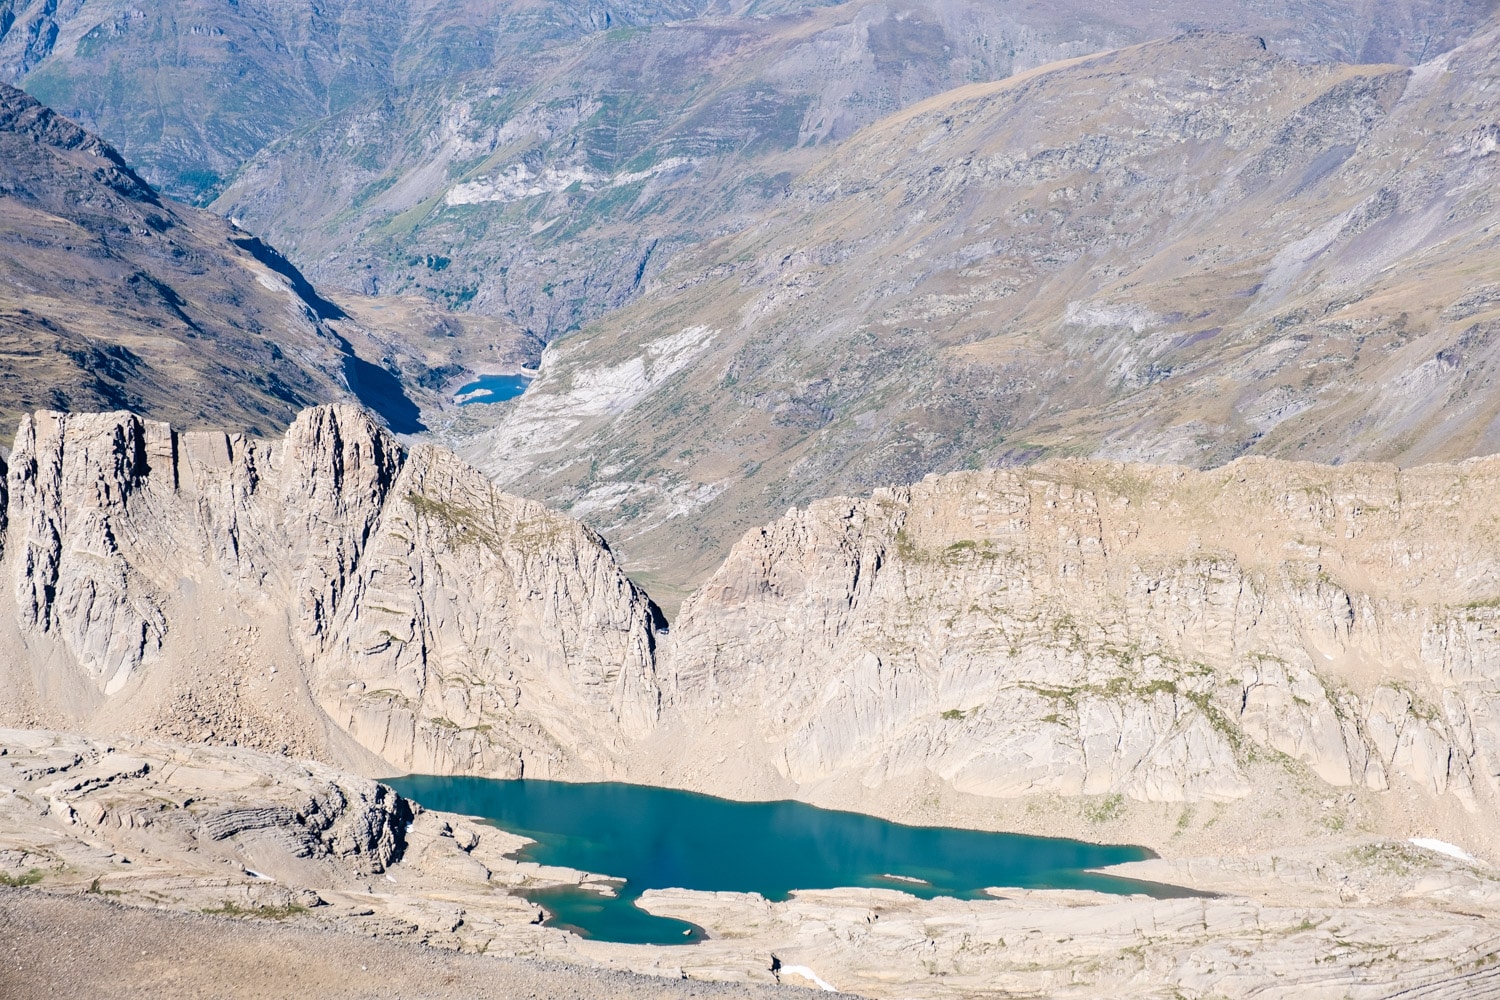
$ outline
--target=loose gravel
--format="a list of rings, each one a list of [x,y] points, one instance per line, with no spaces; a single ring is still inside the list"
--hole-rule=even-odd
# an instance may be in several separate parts
[[[557,963],[457,953],[326,930],[129,907],[89,897],[56,895],[34,889],[0,889],[0,998],[7,1000],[51,1000],[82,996],[129,1000],[229,1000],[399,998],[406,1000],[566,1000],[577,998],[620,998],[624,1000],[794,1000],[814,994],[808,990],[667,979]]]

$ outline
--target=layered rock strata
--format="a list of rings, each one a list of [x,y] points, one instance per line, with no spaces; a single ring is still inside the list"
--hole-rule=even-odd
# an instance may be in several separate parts
[[[577,981],[585,967],[623,969],[682,979],[813,985],[815,979],[867,997],[948,1000],[977,996],[1286,998],[1328,1000],[1491,996],[1499,984],[1500,879],[1492,869],[1391,841],[1285,851],[1268,856],[1134,863],[1118,873],[1203,886],[1219,896],[1157,900],[1074,891],[995,890],[991,898],[922,900],[894,890],[856,888],[799,892],[779,903],[745,892],[650,891],[642,906],[698,923],[711,937],[694,947],[611,944],[539,925],[536,906],[513,893],[516,888],[600,883],[603,877],[513,859],[522,838],[463,818],[414,807],[374,782],[316,764],[245,750],[0,729],[0,881],[30,890],[0,889],[0,924],[14,945],[17,915],[92,898],[162,909],[276,923],[286,936],[311,927],[352,932],[359,938],[314,933],[295,939],[323,960],[375,936],[499,956],[564,959],[575,968],[545,967],[546,982]],[[135,937],[129,955],[171,967],[161,984],[190,991],[192,958],[164,956],[161,938]],[[100,940],[95,928],[139,925],[145,918],[117,908],[85,917],[78,949]],[[0,969],[0,994],[26,996],[14,983],[38,976],[35,956]],[[223,941],[253,930],[203,922],[181,922],[179,933]],[[643,995],[714,995],[703,985],[660,982]],[[449,954],[432,981],[447,980],[466,965]],[[579,995],[620,995],[623,984],[600,982]],[[501,959],[490,974],[502,978],[519,967]],[[243,969],[255,960],[242,952],[223,961]]]
[[[747,796],[789,796],[931,821],[1052,831],[1201,850],[1373,833],[1444,837],[1487,855],[1500,787],[1500,534],[1494,514],[1500,458],[1403,470],[1381,465],[1320,466],[1248,458],[1212,472],[1083,460],[934,478],[860,499],[825,499],[744,537],[717,573],[688,600],[671,631],[596,535],[567,518],[505,493],[447,452],[424,445],[408,449],[354,408],[307,410],[280,441],[177,431],[127,414],[36,414],[22,422],[5,481],[0,709],[14,723],[245,745],[320,758],[369,773],[412,771],[642,780]]]
[[[71,727],[143,729],[172,736],[294,750],[373,768],[525,774],[604,766],[627,738],[651,727],[657,711],[652,605],[620,572],[601,540],[574,522],[504,493],[446,452],[422,445],[408,450],[356,408],[335,406],[305,411],[279,442],[219,433],[182,433],[126,413],[71,415],[42,412],[24,419],[8,464],[4,562],[12,613],[3,615],[9,714]]]
[[[1378,465],[1323,466],[1246,458],[1214,471],[1087,461],[1051,462],[1023,470],[951,474],[858,500],[821,500],[743,538],[719,571],[686,602],[667,648],[670,706],[665,728],[716,719],[794,788],[873,788],[922,776],[985,798],[1097,796],[1156,803],[1234,803],[1292,779],[1310,790],[1388,790],[1459,827],[1493,811],[1500,784],[1500,535],[1494,513],[1500,458],[1404,470]]]

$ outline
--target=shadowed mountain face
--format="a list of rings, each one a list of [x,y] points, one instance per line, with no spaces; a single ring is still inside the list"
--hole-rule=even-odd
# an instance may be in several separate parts
[[[445,389],[472,371],[508,370],[535,357],[540,345],[500,319],[454,316],[423,300],[342,295],[338,304],[325,297],[278,251],[218,216],[164,199],[137,175],[112,147],[14,88],[0,84],[0,420],[40,406],[65,411],[128,407],[191,427],[214,426],[264,433],[284,428],[301,408],[320,402],[357,399],[399,433],[425,430],[425,414],[452,403]]]
[[[941,471],[1015,463],[1047,454],[1082,454],[1212,465],[1249,452],[1335,462],[1366,457],[1406,463],[1500,450],[1500,151],[1497,36],[1493,32],[1419,67],[1307,65],[1280,58],[1246,37],[1197,35],[1077,60],[1003,82],[963,88],[876,123],[798,179],[784,205],[761,223],[685,256],[633,305],[552,346],[541,376],[498,432],[472,444],[468,453],[508,484],[566,505],[608,531],[632,563],[670,583],[693,578],[736,533],[789,504]]]
[[[745,225],[785,198],[789,185],[826,145],[883,116],[957,85],[997,79],[1046,62],[1199,28],[1247,32],[1265,38],[1272,51],[1303,61],[1415,62],[1454,45],[1494,7],[1494,0],[1435,3],[1289,0],[1275,5],[1123,2],[993,3],[988,0],[848,1],[645,0],[583,4],[383,0],[303,6],[251,0],[232,6],[177,0],[140,8],[99,0],[60,6],[45,0],[5,0],[0,8],[0,73],[100,131],[170,195],[208,201],[286,251],[319,285],[423,296],[458,308],[508,316],[547,340],[629,300],[682,248]]]
[[[219,218],[163,200],[106,144],[12,88],[0,84],[0,387],[0,420],[42,405],[58,409],[139,408],[193,424],[234,425],[262,431],[283,427],[309,403],[349,397],[344,370],[353,357],[325,321],[338,311],[315,296],[296,272],[270,250]]]

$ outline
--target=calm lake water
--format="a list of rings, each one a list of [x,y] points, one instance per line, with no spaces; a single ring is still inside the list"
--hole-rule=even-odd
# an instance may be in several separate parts
[[[693,943],[704,935],[694,925],[650,915],[632,904],[646,888],[755,891],[771,900],[784,900],[791,890],[856,886],[894,888],[923,897],[983,898],[985,887],[1068,888],[1169,897],[1191,895],[1185,889],[1088,874],[1088,869],[1152,857],[1146,849],[1019,835],[903,825],[853,813],[826,810],[793,801],[739,802],[675,790],[616,783],[573,783],[412,775],[387,782],[402,794],[433,809],[483,817],[504,829],[536,840],[517,855],[521,859],[625,879],[614,898],[578,886],[524,893],[550,913],[548,924],[601,940],[658,944]]]
[[[484,375],[459,389],[455,395],[462,398],[471,392],[475,395],[461,399],[460,406],[476,403],[496,403],[517,397],[525,391],[531,379],[521,375]]]

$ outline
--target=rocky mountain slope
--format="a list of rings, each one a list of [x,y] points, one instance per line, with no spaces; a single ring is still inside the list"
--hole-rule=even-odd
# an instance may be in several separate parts
[[[677,250],[742,226],[785,197],[786,184],[812,161],[814,148],[950,87],[997,78],[1050,61],[1196,28],[1249,32],[1296,59],[1416,62],[1454,46],[1494,9],[1493,0],[1261,4],[1095,3],[997,5],[977,0],[806,2],[802,0],[632,0],[584,5],[413,0],[292,8],[259,0],[228,6],[181,0],[138,9],[103,0],[60,5],[44,0],[6,0],[0,20],[0,74],[96,128],[172,195],[203,201],[222,193],[215,206],[287,252],[318,284],[372,293],[421,294],[454,306],[503,315],[547,340],[628,300]]]
[[[668,706],[659,731],[702,735],[680,769],[725,786],[728,772],[765,795],[792,792],[844,805],[903,786],[912,797],[981,797],[964,808],[990,813],[998,800],[1094,798],[1116,824],[1140,802],[1166,805],[1147,814],[1178,818],[1177,837],[1248,810],[1279,822],[1233,835],[1263,845],[1300,825],[1326,834],[1361,828],[1447,831],[1471,844],[1497,846],[1489,825],[1500,786],[1500,543],[1492,496],[1500,483],[1500,458],[1405,470],[1375,465],[1324,466],[1245,458],[1215,471],[1084,461],[1047,462],[1024,470],[950,474],[860,500],[822,500],[746,537],[684,606],[664,650]],[[715,768],[727,745],[751,748]]]
[[[1253,38],[1196,34],[1047,67],[1003,82],[961,88],[871,125],[797,179],[785,204],[755,225],[679,259],[639,301],[553,346],[540,378],[497,431],[463,446],[464,454],[510,487],[568,508],[616,538],[631,568],[670,587],[701,581],[733,538],[787,505],[944,471],[1012,464],[1047,455],[1092,455],[1212,465],[1246,453],[1337,462],[1363,458],[1409,463],[1487,453],[1500,447],[1493,338],[1500,316],[1497,234],[1496,29],[1416,68],[1300,64],[1274,55]]]
[[[279,442],[172,429],[125,414],[28,416],[8,461],[0,600],[0,720],[32,727],[0,734],[0,876],[61,892],[93,892],[144,905],[279,919],[504,956],[536,956],[680,977],[770,982],[769,956],[867,996],[954,1000],[994,991],[1053,997],[1472,997],[1496,989],[1500,770],[1500,459],[1408,468],[1242,459],[1214,472],[1098,461],[1050,461],[1022,470],[949,474],[861,499],[823,500],[747,535],[668,631],[592,531],[504,493],[452,456],[424,444],[409,450],[352,407],[306,411]],[[994,900],[927,900],[879,888],[805,892],[775,904],[751,893],[651,892],[641,905],[707,927],[711,939],[692,948],[607,944],[536,925],[534,908],[508,890],[602,879],[507,858],[520,838],[414,807],[366,779],[286,757],[310,756],[370,774],[401,770],[623,778],[746,796],[792,796],[927,823],[947,823],[1148,844],[1166,857],[1122,867],[1120,875],[1173,882],[1218,895],[1175,899],[1003,890]],[[92,730],[98,738],[38,731],[40,725]]]
[[[306,405],[349,396],[344,369],[353,356],[324,322],[329,311],[289,267],[255,239],[214,216],[164,202],[110,147],[15,89],[0,83],[0,335],[3,339],[5,394],[0,409],[8,423],[37,406],[82,410],[130,406],[191,423],[219,423],[268,430],[283,426]]]
[[[643,779],[750,796],[790,796],[918,818],[1096,836],[1100,827],[1161,849],[1258,848],[1365,833],[1443,837],[1489,853],[1500,785],[1500,538],[1493,513],[1500,463],[1493,459],[1409,469],[1242,460],[1214,472],[1101,462],[1052,462],[1023,471],[956,474],[858,500],[824,500],[747,535],[669,629],[594,533],[533,503],[506,495],[450,454],[424,444],[408,450],[355,409],[308,410],[279,442],[174,430],[124,414],[28,416],[9,459],[4,540],[4,721],[283,749],[366,770]]]
[[[265,433],[283,429],[300,410],[313,403],[359,399],[403,433],[422,428],[420,410],[438,411],[446,401],[442,388],[466,370],[507,369],[532,359],[539,347],[502,321],[448,316],[428,302],[344,295],[339,305],[327,300],[275,250],[218,216],[165,200],[138,176],[112,147],[15,89],[0,83],[0,386],[0,419],[9,423],[36,407],[84,411],[121,406],[191,426],[220,426]]]
[[[545,61],[524,67],[503,59],[488,69],[349,108],[270,144],[236,175],[215,207],[285,246],[320,280],[366,290],[416,291],[479,311],[502,312],[547,340],[627,301],[677,252],[710,236],[743,228],[785,197],[786,187],[821,149],[880,117],[954,86],[999,78],[1049,61],[1150,38],[1194,24],[1267,35],[1279,50],[1321,60],[1356,50],[1409,62],[1429,41],[1443,49],[1459,39],[1486,5],[1437,8],[1411,4],[1369,23],[1358,3],[1271,15],[1248,5],[1222,6],[1211,14],[1182,5],[1159,8],[1142,5],[1001,6],[964,0],[933,0],[915,5],[859,0],[773,16],[725,16],[730,12],[601,32],[546,52]]]
[[[64,728],[147,731],[177,738],[276,748],[364,768],[538,775],[597,772],[622,751],[624,739],[651,729],[658,709],[652,605],[620,572],[597,535],[535,504],[508,496],[451,455],[423,445],[409,451],[357,408],[307,410],[278,442],[213,432],[183,433],[129,414],[65,415],[47,412],[25,418],[10,455],[3,555],[6,569],[3,701],[7,718]]]

